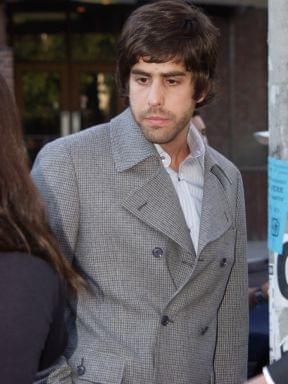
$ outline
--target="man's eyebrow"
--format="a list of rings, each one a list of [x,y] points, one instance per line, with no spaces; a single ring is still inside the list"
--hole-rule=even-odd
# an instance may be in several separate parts
[[[140,75],[147,76],[151,76],[151,74],[142,70],[138,69],[131,69],[131,74]]]
[[[166,77],[173,77],[186,76],[186,73],[182,71],[172,71],[170,72],[162,73],[161,76]]]
[[[165,77],[163,78],[170,77],[180,77],[186,76],[186,72],[182,71],[172,71],[168,72],[160,73],[160,76]],[[137,75],[141,75],[149,77],[151,77],[151,73],[149,73],[143,70],[139,69],[132,69],[131,72],[131,74]]]

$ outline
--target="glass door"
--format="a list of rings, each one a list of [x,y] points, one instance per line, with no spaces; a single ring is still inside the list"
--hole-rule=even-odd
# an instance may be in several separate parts
[[[67,97],[67,72],[64,66],[57,64],[58,65],[22,64],[16,67],[16,98],[20,109],[27,148],[32,163],[38,152],[44,144],[56,138],[70,133],[70,126],[69,105]]]
[[[71,94],[73,95],[72,106],[72,131],[76,132],[99,123],[103,123],[108,121],[123,109],[119,96],[117,95],[114,76],[114,66],[110,65],[76,64],[73,67],[73,75],[70,77],[74,79],[74,90]]]
[[[123,109],[119,96],[117,95],[114,77],[114,65],[104,64],[84,64],[71,63],[67,64],[55,63],[22,63],[16,65],[16,98],[20,109],[28,152],[32,163],[42,146],[58,137],[77,132],[90,126],[108,121]]]

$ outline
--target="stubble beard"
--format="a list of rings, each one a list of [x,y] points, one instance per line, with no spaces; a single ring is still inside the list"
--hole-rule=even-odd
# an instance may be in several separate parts
[[[167,111],[159,110],[148,110],[141,113],[137,117],[131,108],[133,116],[136,122],[140,128],[145,138],[150,142],[154,144],[167,144],[171,142],[189,125],[192,115],[193,111],[187,110],[179,119],[172,113]],[[149,122],[144,119],[153,114],[166,118],[170,120],[166,123],[170,126],[164,126],[162,127],[154,125],[149,125]]]

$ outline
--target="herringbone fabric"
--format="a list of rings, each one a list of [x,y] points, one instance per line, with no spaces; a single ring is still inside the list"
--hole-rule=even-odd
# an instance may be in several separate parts
[[[239,171],[227,160],[209,147],[205,159],[204,189],[198,253],[195,253],[175,190],[154,146],[145,139],[128,109],[109,123],[55,141],[44,148],[36,160],[32,174],[37,185],[45,200],[51,225],[64,253],[77,267],[89,283],[90,291],[78,297],[77,303],[71,303],[72,309],[69,322],[70,339],[66,355],[73,374],[64,383],[145,384],[209,384],[240,384],[245,377],[247,341],[247,289],[245,216],[242,185]],[[56,384],[58,378],[48,381]]]

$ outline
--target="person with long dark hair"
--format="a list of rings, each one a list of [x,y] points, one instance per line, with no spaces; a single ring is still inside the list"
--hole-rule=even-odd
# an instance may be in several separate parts
[[[0,382],[7,384],[31,384],[35,379],[37,372],[46,370],[57,361],[63,353],[66,343],[66,332],[64,320],[65,292],[76,293],[81,286],[81,279],[71,266],[62,256],[46,222],[43,206],[29,174],[29,165],[22,134],[17,109],[13,98],[3,77],[0,74]]]

